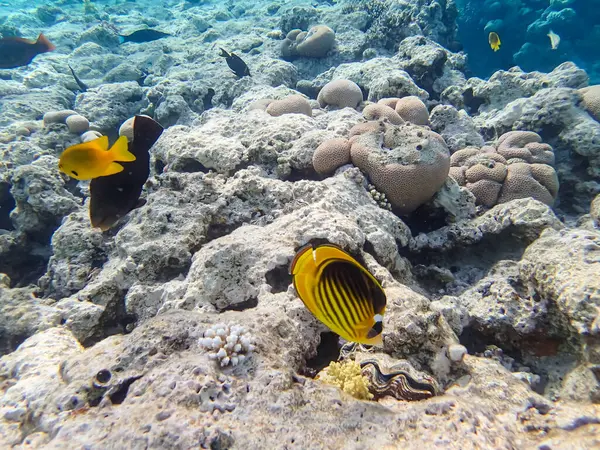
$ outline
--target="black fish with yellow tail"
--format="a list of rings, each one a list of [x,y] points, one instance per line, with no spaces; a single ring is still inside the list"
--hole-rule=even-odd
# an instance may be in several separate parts
[[[382,323],[386,305],[386,298],[384,290],[374,276],[355,259],[339,247],[331,244],[325,244],[315,247],[309,245],[300,249],[292,262],[290,269],[294,286],[299,297],[314,316],[333,331],[346,340],[367,345],[377,345],[382,343]]]
[[[136,116],[133,124],[134,138],[128,145],[128,151],[136,157],[135,161],[127,162],[119,162],[123,167],[122,171],[112,175],[95,178],[90,182],[90,219],[93,227],[97,227],[104,231],[110,228],[122,217],[134,209],[144,205],[146,200],[139,200],[143,186],[148,178],[150,171],[149,163],[150,159],[149,150],[159,138],[163,131],[162,126],[148,116]]]

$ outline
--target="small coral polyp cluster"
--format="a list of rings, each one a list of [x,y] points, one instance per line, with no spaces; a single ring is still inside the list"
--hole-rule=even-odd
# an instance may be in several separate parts
[[[199,340],[200,345],[204,348],[209,351],[209,357],[218,361],[221,367],[229,365],[235,366],[245,360],[246,356],[255,349],[254,340],[244,327],[238,325],[226,324],[217,324],[207,329],[204,333],[204,337]]]
[[[552,147],[542,142],[539,134],[529,131],[514,131],[503,134],[498,140],[496,146],[472,147],[456,151],[451,158],[450,175],[462,186],[466,186],[475,196],[478,204],[489,207],[515,199],[530,197],[552,206],[558,194],[559,184],[558,177],[552,165],[555,159]]]

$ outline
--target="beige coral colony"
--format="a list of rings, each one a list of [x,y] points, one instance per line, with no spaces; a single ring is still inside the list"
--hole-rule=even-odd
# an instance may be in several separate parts
[[[600,449],[600,83],[598,5],[591,1],[316,0],[223,2],[211,0],[52,1],[43,3],[17,0],[0,4],[0,449],[426,450],[567,450]],[[110,153],[102,172],[91,170]]]

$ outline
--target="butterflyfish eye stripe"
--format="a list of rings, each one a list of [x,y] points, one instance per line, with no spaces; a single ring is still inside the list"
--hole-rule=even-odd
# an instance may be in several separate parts
[[[327,274],[324,273],[324,278],[328,287],[329,298],[328,298],[336,314],[339,326],[350,336],[354,337],[353,326],[349,319],[344,307],[345,300],[337,288],[330,270]]]

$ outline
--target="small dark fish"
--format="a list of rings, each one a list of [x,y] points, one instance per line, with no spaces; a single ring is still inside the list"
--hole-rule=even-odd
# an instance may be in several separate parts
[[[142,68],[140,77],[136,80],[139,86],[144,86],[144,82],[147,77],[149,74],[148,69],[146,68]]]
[[[84,83],[81,80],[76,74],[72,67],[71,67],[69,63],[68,66],[75,80],[81,91],[82,92],[86,92],[88,88],[88,86]]]
[[[240,57],[233,53],[229,53],[225,50],[221,48],[220,56],[225,57],[227,63],[229,67],[232,71],[237,77],[241,78],[245,76],[251,76],[249,69],[247,65]]]
[[[136,116],[134,122],[134,139],[129,144],[128,150],[136,157],[136,161],[120,163],[125,169],[117,174],[92,179],[90,183],[90,218],[92,226],[105,231],[112,227],[119,219],[127,214],[132,210],[145,204],[145,200],[140,199],[143,186],[148,178],[150,170],[149,164],[150,158],[149,150],[159,138],[163,131],[162,126],[152,119],[144,116]]]
[[[41,33],[36,41],[34,41],[18,37],[8,37],[0,39],[0,68],[6,69],[10,69],[28,65],[37,54],[53,51],[56,47]]]
[[[171,36],[171,34],[161,32],[156,30],[150,29],[141,29],[143,30],[138,30],[128,35],[119,35],[120,43],[129,42],[140,43],[144,43]]]
[[[203,98],[203,104],[204,110],[207,110],[212,108],[213,107],[212,100],[215,94],[216,93],[214,89],[210,88],[208,88],[207,92]]]

